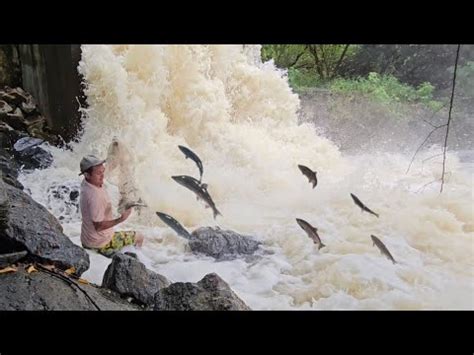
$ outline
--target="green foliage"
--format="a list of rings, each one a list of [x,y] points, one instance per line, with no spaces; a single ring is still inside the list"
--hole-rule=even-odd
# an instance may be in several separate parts
[[[348,79],[335,79],[330,85],[330,89],[335,92],[344,93],[352,93],[356,92],[364,94],[374,99],[387,104],[391,103],[404,102],[412,103],[419,102],[427,105],[433,109],[438,109],[442,104],[433,100],[433,94],[434,88],[430,83],[426,82],[422,83],[416,88],[400,82],[398,79],[391,75],[381,75],[372,71],[366,78]]]
[[[321,87],[323,84],[318,75],[313,71],[305,69],[298,69],[291,67],[288,70],[288,78],[290,86],[297,91],[307,88],[316,87]]]
[[[413,64],[406,76],[414,75],[424,67],[418,65],[414,58],[418,58],[419,50],[428,58],[430,53],[436,50],[444,55],[448,48],[440,52],[439,48],[412,46],[364,46],[343,44],[339,45],[324,45],[309,44],[305,45],[262,45],[262,60],[266,61],[272,59],[277,67],[287,69],[289,84],[296,91],[304,91],[309,88],[322,88],[341,93],[360,93],[380,102],[388,104],[405,103],[423,103],[434,110],[440,108],[442,104],[433,99],[434,86],[430,83],[425,81],[420,81],[416,87],[401,81],[391,74],[389,69],[397,65],[402,69],[404,65],[398,62],[403,58],[412,60]],[[351,72],[347,69],[356,64],[361,65],[356,59],[360,57],[366,57],[371,53],[373,57],[377,53],[386,60],[379,60],[381,74],[374,71],[356,77],[342,78],[342,74]],[[470,62],[458,70],[460,90],[474,95],[474,62]],[[428,61],[425,57],[422,63],[427,66]]]
[[[468,61],[465,65],[458,67],[457,72],[455,92],[458,95],[468,98],[474,98],[474,61]],[[449,68],[448,67],[448,71],[452,77],[454,70],[454,66]]]
[[[348,60],[358,52],[360,46],[356,45],[318,45],[309,44],[305,45],[262,45],[261,55],[264,62],[273,59],[276,66],[280,68],[297,69],[314,76],[313,72],[317,74],[322,81],[327,80],[338,76],[339,71],[344,62]]]
[[[277,67],[282,68],[290,68],[294,66],[301,61],[307,60],[308,55],[309,55],[305,49],[306,45],[263,45],[262,48],[261,55],[263,61],[267,61],[273,59]]]
[[[345,45],[307,45],[307,50],[310,54],[312,59],[311,65],[317,72],[322,80],[331,80],[339,75],[339,71],[343,63],[351,59],[359,50],[360,46],[344,44]]]

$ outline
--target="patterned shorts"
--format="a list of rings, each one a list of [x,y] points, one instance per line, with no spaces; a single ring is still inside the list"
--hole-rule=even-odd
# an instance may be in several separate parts
[[[115,232],[110,242],[103,247],[96,250],[101,254],[107,257],[111,257],[117,252],[124,247],[130,245],[134,245],[136,240],[136,231],[118,231]]]

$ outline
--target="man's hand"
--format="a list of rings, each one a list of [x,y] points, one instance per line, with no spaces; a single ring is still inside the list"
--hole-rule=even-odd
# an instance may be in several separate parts
[[[132,211],[132,208],[128,208],[130,209],[125,210],[122,214],[120,218],[122,222],[126,220],[130,215]]]
[[[120,217],[113,220],[108,221],[94,222],[93,223],[94,226],[97,232],[114,227],[116,225],[124,221],[130,216],[132,209],[130,208],[125,211],[124,211]]]

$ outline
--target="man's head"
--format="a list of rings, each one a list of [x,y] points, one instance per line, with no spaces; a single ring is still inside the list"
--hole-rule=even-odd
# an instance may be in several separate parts
[[[88,155],[83,158],[80,163],[80,168],[81,172],[79,175],[83,174],[88,182],[96,186],[100,187],[103,185],[105,169],[104,164],[105,160],[101,160],[93,155]]]

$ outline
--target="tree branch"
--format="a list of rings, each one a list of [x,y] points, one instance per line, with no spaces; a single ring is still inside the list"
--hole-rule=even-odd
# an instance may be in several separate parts
[[[296,65],[296,64],[300,58],[305,52],[307,48],[307,44],[304,49],[297,55],[295,60],[293,62],[288,65],[288,67],[292,67],[292,66]]]
[[[455,86],[456,80],[456,76],[458,63],[460,48],[461,44],[458,44],[457,49],[455,63],[453,78],[452,92],[451,95],[450,106],[448,116],[448,121],[446,125],[447,126],[444,145],[443,156],[443,166],[442,171],[441,182],[440,193],[444,192],[443,191],[444,184],[445,168],[446,158],[447,144],[449,132],[450,124],[452,116],[451,116],[454,97]]]
[[[333,70],[331,77],[331,80],[335,76],[338,69],[348,49],[349,45],[350,44],[346,44],[342,53],[336,65]]]
[[[75,285],[86,297],[95,307],[98,311],[101,311],[100,307],[94,301],[85,290],[81,288],[78,284],[69,278],[61,274],[54,271],[49,270],[43,266],[39,264],[36,264],[38,265],[34,265],[43,271],[64,281],[71,286],[71,285]]]
[[[444,125],[438,126],[433,126],[435,127],[428,135],[418,148],[415,153],[411,160],[411,161],[406,172],[406,174],[408,173],[415,158],[417,154],[422,147],[430,137],[436,130],[445,126],[447,125],[445,123]]]

